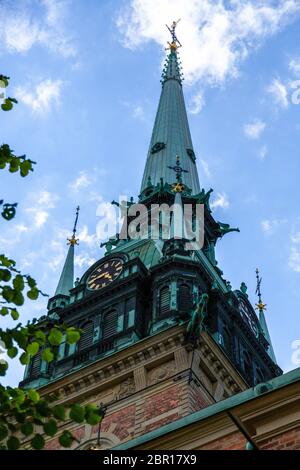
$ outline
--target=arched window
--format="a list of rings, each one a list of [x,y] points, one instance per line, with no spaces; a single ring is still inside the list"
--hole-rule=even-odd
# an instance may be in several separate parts
[[[170,291],[169,286],[165,286],[160,290],[159,305],[159,315],[161,316],[167,313],[170,309]]]
[[[250,383],[252,383],[253,379],[253,366],[252,361],[250,355],[247,351],[244,351],[243,356],[243,365],[246,376]]]
[[[102,339],[106,339],[116,334],[117,333],[118,317],[117,312],[116,310],[112,310],[104,315],[102,331]]]
[[[186,284],[182,284],[179,288],[178,293],[178,310],[183,312],[187,312],[191,311],[193,305],[190,287]]]
[[[259,367],[256,367],[255,372],[255,385],[259,384],[263,382],[264,382],[263,372],[262,371]]]
[[[81,351],[88,347],[92,345],[93,339],[93,330],[94,330],[93,326],[93,322],[89,322],[85,323],[81,328],[83,331],[80,338],[78,345],[78,351]]]
[[[232,354],[232,345],[231,336],[229,331],[227,327],[224,327],[222,333],[224,343],[224,347],[227,353],[230,355]]]
[[[40,372],[41,362],[41,353],[40,351],[32,358],[31,362],[30,371],[30,375],[31,377],[35,377],[39,376]]]

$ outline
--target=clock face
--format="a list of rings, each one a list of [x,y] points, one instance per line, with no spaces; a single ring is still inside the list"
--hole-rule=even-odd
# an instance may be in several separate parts
[[[252,312],[247,304],[243,299],[239,299],[239,310],[241,315],[244,320],[248,325],[256,336],[258,335],[258,330],[257,323],[254,317]]]
[[[87,284],[88,288],[94,290],[98,290],[106,286],[119,277],[122,271],[123,267],[123,259],[119,258],[112,258],[100,264],[91,274],[88,279]]]

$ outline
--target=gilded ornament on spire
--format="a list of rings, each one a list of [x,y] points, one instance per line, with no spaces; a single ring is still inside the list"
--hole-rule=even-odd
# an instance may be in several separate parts
[[[256,292],[255,292],[258,296],[258,303],[255,304],[257,309],[262,312],[266,310],[266,307],[267,305],[263,303],[262,298],[261,289],[261,285],[262,279],[259,275],[259,270],[257,267],[256,271],[256,275],[257,283]]]
[[[76,209],[76,215],[74,224],[72,237],[67,239],[67,244],[73,246],[77,245],[79,244],[79,240],[80,239],[76,238],[76,230],[78,219],[80,207],[78,206]]]
[[[172,167],[173,166],[168,166],[169,169],[173,170],[176,174],[176,184],[175,182],[172,186],[172,191],[175,192],[182,192],[185,190],[185,186],[182,182],[182,173],[188,173],[188,170],[183,169],[180,165],[180,158],[177,154],[176,156],[176,165]]]
[[[171,26],[166,25],[166,26],[171,34],[172,40],[172,42],[168,42],[169,47],[165,48],[165,50],[168,50],[175,51],[180,47],[182,47],[182,45],[178,39],[175,32],[178,22],[179,24],[180,19],[176,20],[178,21],[173,21]]]

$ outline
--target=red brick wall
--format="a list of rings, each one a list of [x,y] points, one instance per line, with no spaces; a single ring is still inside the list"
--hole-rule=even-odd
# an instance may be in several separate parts
[[[229,435],[217,440],[210,443],[201,447],[200,446],[200,450],[245,450],[246,442],[246,440],[243,435],[241,435],[238,431]]]
[[[115,435],[122,441],[127,440],[133,438],[134,434],[135,420],[135,405],[130,405],[114,413],[106,415],[102,423],[101,428],[102,432],[111,432]],[[93,427],[93,432],[95,435],[98,431],[98,425]]]
[[[262,449],[267,450],[300,450],[300,426],[294,429],[278,435],[266,441],[258,446]]]
[[[180,389],[178,385],[171,387],[164,391],[156,394],[146,399],[144,407],[145,407],[144,416],[145,421],[156,417],[162,415],[162,414],[171,410],[175,410],[179,407],[180,403]]]

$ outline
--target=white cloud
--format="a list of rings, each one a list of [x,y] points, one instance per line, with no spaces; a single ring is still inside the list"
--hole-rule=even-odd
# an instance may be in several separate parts
[[[133,117],[136,119],[144,120],[145,116],[143,107],[140,105],[138,105],[134,107],[132,113]]]
[[[0,50],[5,49],[11,52],[25,53],[35,45],[41,45],[46,47],[50,50],[65,57],[71,57],[76,55],[76,50],[72,40],[66,32],[65,21],[68,14],[68,0],[28,0],[25,2],[6,2],[0,5]]]
[[[78,234],[79,242],[82,243],[87,244],[89,248],[90,247],[95,247],[97,244],[97,238],[96,234],[89,234],[88,227],[85,225],[84,225]]]
[[[203,108],[205,104],[205,100],[202,91],[200,91],[194,95],[191,100],[189,107],[189,113],[194,114],[198,114]]]
[[[201,159],[200,158],[200,162],[204,173],[207,178],[210,178],[211,176],[211,172],[208,164],[205,160]]]
[[[289,105],[288,92],[286,85],[280,80],[281,79],[275,78],[267,88],[267,92],[272,95],[275,104],[280,107],[284,109],[288,108]]]
[[[216,197],[212,203],[210,205],[211,209],[213,209],[220,208],[225,209],[229,207],[229,203],[228,196],[224,193],[217,193]]]
[[[75,180],[69,184],[70,189],[77,192],[78,191],[83,188],[89,187],[92,182],[92,180],[89,175],[85,171],[81,171]]]
[[[126,48],[135,49],[150,41],[154,41],[164,48],[170,35],[163,24],[168,23],[174,18],[181,18],[177,31],[178,36],[184,47],[180,51],[184,68],[185,77],[189,83],[201,80],[205,84],[219,84],[229,77],[237,76],[241,61],[245,60],[251,51],[259,46],[265,39],[281,30],[286,24],[295,20],[300,12],[300,0],[277,0],[264,2],[255,0],[234,0],[229,2],[224,0],[195,0],[186,2],[182,0],[131,0],[120,12],[117,18],[116,23],[122,35],[122,43]]]
[[[33,193],[29,195],[29,198],[35,201],[32,205],[25,210],[26,212],[30,214],[33,219],[33,224],[31,224],[31,230],[35,228],[37,229],[41,228],[45,224],[48,219],[49,215],[49,210],[54,208],[59,198],[58,195],[49,192],[45,190],[43,190],[33,194]]]
[[[294,271],[300,273],[300,248],[296,246],[291,246],[290,251],[288,262],[289,267]]]
[[[286,219],[278,219],[275,218],[271,219],[265,219],[261,221],[261,228],[265,235],[273,235],[282,225],[286,223]]]
[[[81,254],[79,254],[75,256],[74,261],[74,265],[79,267],[80,269],[84,267],[88,267],[95,263],[96,261],[96,259],[87,255]]]
[[[37,84],[33,90],[31,85],[21,86],[17,87],[15,91],[15,95],[18,100],[22,102],[27,106],[30,107],[33,112],[39,114],[44,114],[48,112],[54,104],[58,106],[61,94],[62,80],[55,80],[47,79]]]
[[[260,160],[264,160],[266,157],[268,153],[268,149],[267,145],[264,145],[260,148],[258,156]]]
[[[266,124],[262,121],[258,119],[255,120],[249,123],[244,126],[244,132],[245,136],[249,138],[254,140],[259,139],[261,135],[264,131],[266,127]]]
[[[300,78],[300,57],[298,57],[291,60],[290,59],[289,65],[289,69],[292,73],[296,75]]]

